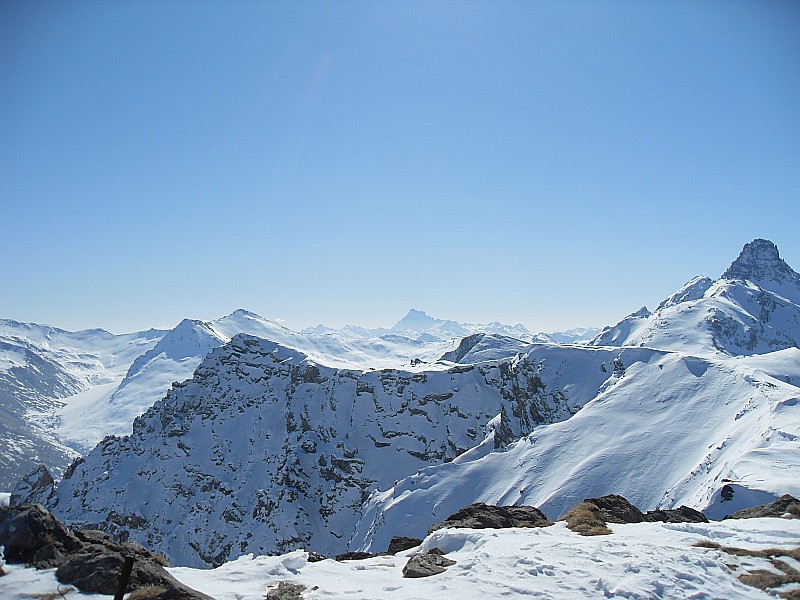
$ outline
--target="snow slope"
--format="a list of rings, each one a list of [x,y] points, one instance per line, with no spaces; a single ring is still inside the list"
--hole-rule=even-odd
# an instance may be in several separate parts
[[[66,331],[52,327],[0,319],[0,489],[11,489],[16,481],[39,463],[47,464],[57,476],[78,453],[64,445],[55,432],[59,420],[56,413],[78,394],[86,393],[95,386],[118,382],[136,356],[154,345],[163,333],[155,330],[117,336],[102,330]]]
[[[758,369],[759,361],[699,358],[671,352],[642,349],[633,362],[623,353],[624,371],[569,420],[538,427],[502,452],[466,454],[445,465],[428,468],[371,497],[351,544],[352,549],[382,549],[393,535],[422,536],[433,523],[471,503],[527,504],[540,507],[550,518],[556,518],[584,498],[614,493],[623,495],[643,510],[674,507],[682,504],[701,509],[716,503],[722,486],[730,480],[749,490],[760,490],[774,497],[787,493],[800,496],[800,388],[784,382],[800,375],[800,349],[784,349],[778,362],[785,369],[776,378]]]

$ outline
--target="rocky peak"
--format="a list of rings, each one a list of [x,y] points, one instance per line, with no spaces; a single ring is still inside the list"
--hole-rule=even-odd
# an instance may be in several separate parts
[[[780,256],[777,246],[771,241],[763,239],[756,239],[745,245],[737,258],[723,274],[721,278],[731,280],[748,280],[760,285],[766,282],[776,283],[784,285],[792,284],[800,290],[800,275],[794,271]]]

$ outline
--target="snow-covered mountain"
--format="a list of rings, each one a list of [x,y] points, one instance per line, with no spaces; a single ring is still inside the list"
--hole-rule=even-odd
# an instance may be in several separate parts
[[[673,295],[663,301],[652,314],[644,307],[615,325],[602,331],[591,343],[595,345],[644,346],[708,355],[712,354],[740,355],[761,354],[800,345],[800,276],[781,259],[775,245],[768,240],[758,239],[745,245],[739,256],[717,281],[704,277],[695,277]]]
[[[476,334],[494,334],[528,342],[551,343],[555,340],[545,333],[534,334],[521,324],[508,325],[497,322],[485,324],[472,324],[435,318],[420,310],[411,308],[407,314],[390,328],[367,328],[351,325],[346,326],[339,331],[320,325],[305,329],[301,333],[314,334],[335,334],[347,337],[384,338],[398,336],[421,342],[448,341]],[[570,331],[556,334],[571,342],[586,339],[584,329],[578,328]]]
[[[272,553],[303,546],[331,554],[345,551],[367,495],[429,465],[447,463],[492,436],[493,427],[501,427],[498,444],[533,429],[538,424],[569,418],[615,374],[616,351],[585,349],[586,361],[567,360],[571,349],[540,345],[521,357],[420,372],[390,369],[368,371],[337,369],[315,363],[305,354],[257,337],[240,335],[210,353],[189,382],[174,385],[167,396],[135,421],[132,436],[107,438],[65,476],[51,505],[60,517],[70,522],[102,527],[167,553],[175,563],[210,567],[248,552]],[[585,365],[592,364],[592,374],[587,378]],[[512,415],[509,419],[494,418],[500,414]]]
[[[519,331],[524,340],[503,336],[486,340],[481,348],[495,357],[511,356],[532,337],[522,326],[471,326],[431,318],[438,335],[396,326],[378,335],[378,331],[351,332],[322,329],[301,334],[241,308],[220,319],[208,321],[185,319],[170,331],[154,330],[116,336],[100,329],[71,332],[48,326],[0,320],[0,450],[0,489],[10,489],[14,483],[37,464],[45,464],[57,477],[78,453],[88,453],[104,436],[129,434],[133,420],[165,395],[172,382],[187,380],[210,350],[223,345],[238,333],[248,333],[302,351],[320,364],[340,368],[405,368],[413,370],[447,367],[439,359],[458,345],[460,338],[444,335],[443,330],[464,331],[478,330]],[[414,321],[409,316],[400,323]]]
[[[610,381],[571,419],[537,428],[502,452],[468,452],[446,465],[428,468],[371,497],[350,546],[355,549],[378,548],[399,531],[409,535],[422,535],[435,520],[432,512],[449,512],[476,501],[538,505],[553,519],[582,498],[618,492],[644,509],[669,508],[684,504],[705,510],[711,517],[720,518],[745,505],[800,491],[800,378],[800,276],[781,260],[773,243],[757,239],[748,245],[718,281],[698,276],[660,304],[653,314],[643,307],[594,339],[592,347],[618,348],[618,380]]]
[[[92,389],[118,383],[135,357],[155,345],[164,332],[155,330],[123,335],[114,335],[99,329],[70,332],[48,326],[0,319],[0,442],[0,489],[11,489],[16,481],[39,463],[46,464],[57,476],[77,454],[60,440],[55,431],[58,425],[57,411],[66,406],[69,400]]]
[[[353,549],[382,548],[394,534],[421,536],[439,518],[473,502],[534,505],[539,507],[551,518],[557,518],[583,499],[617,492],[644,509],[669,508],[685,505],[705,510],[718,519],[740,508],[732,499],[726,506],[720,492],[727,483],[744,490],[759,490],[772,499],[783,494],[800,492],[800,414],[797,383],[800,372],[800,349],[780,350],[770,373],[762,371],[758,360],[740,359],[716,360],[657,350],[624,348],[619,356],[618,378],[611,379],[572,419],[537,428],[502,452],[468,452],[448,464],[424,470],[371,497],[351,544]]]

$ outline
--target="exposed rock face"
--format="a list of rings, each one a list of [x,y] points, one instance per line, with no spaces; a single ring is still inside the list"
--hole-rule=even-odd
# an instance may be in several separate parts
[[[38,568],[56,568],[56,576],[59,581],[73,585],[82,591],[111,595],[115,594],[125,556],[134,556],[134,564],[128,588],[131,591],[147,586],[163,588],[163,599],[209,600],[207,596],[194,591],[177,581],[164,570],[155,556],[136,543],[117,543],[110,540],[104,533],[96,531],[80,531],[72,533],[39,504],[14,507],[0,507],[0,539],[5,547],[5,559],[10,562],[17,562]]]
[[[622,524],[627,523],[637,523],[645,521],[644,514],[636,507],[623,497],[618,495],[607,495],[602,497],[585,499],[584,502],[592,504],[598,508],[602,517],[605,522]]]
[[[538,508],[530,506],[493,506],[482,503],[475,503],[460,510],[450,516],[446,520],[431,527],[430,532],[449,527],[456,528],[495,528],[493,529],[516,527],[545,527],[553,524]]]
[[[432,576],[446,571],[448,567],[456,564],[456,561],[447,558],[440,553],[432,551],[425,553],[419,553],[411,556],[403,569],[403,577],[410,578],[416,578]]]
[[[45,465],[38,465],[34,470],[29,473],[21,480],[17,484],[10,496],[9,502],[11,507],[23,504],[31,504],[35,503],[44,504],[48,503],[51,499],[54,493],[54,480],[51,474]]]
[[[763,239],[756,239],[745,245],[737,258],[723,274],[721,278],[733,280],[751,281],[763,287],[772,284],[794,287],[800,289],[800,275],[792,270],[790,266],[781,258],[777,247],[773,242]]]
[[[40,505],[33,504],[16,507],[0,507],[0,539],[5,547],[5,558],[8,562],[29,564],[38,568],[55,568],[67,554],[81,548],[81,541]]]
[[[607,495],[602,497],[587,499],[575,507],[563,517],[567,522],[569,528],[583,535],[594,535],[612,532],[605,527],[607,523],[614,523],[618,524],[661,521],[673,523],[690,522],[708,522],[707,517],[701,512],[683,505],[676,509],[649,511],[645,514],[623,497],[618,495]]]
[[[355,560],[363,560],[375,557],[376,555],[367,552],[353,551],[340,554],[335,557],[335,560],[340,562],[344,561]]]
[[[779,517],[800,518],[800,500],[790,495],[786,494],[768,504],[749,508],[738,511],[725,518],[738,519],[768,517]]]

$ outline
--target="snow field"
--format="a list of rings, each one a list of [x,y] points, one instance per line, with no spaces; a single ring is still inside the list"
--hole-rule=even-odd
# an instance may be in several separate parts
[[[331,560],[309,563],[303,550],[273,557],[247,555],[213,570],[173,568],[169,571],[183,583],[221,600],[262,600],[266,589],[283,581],[305,584],[304,598],[366,600],[422,598],[457,598],[461,600],[530,597],[549,599],[584,598],[670,599],[707,598],[770,598],[766,593],[738,582],[737,576],[746,570],[771,568],[767,560],[732,556],[718,550],[696,547],[695,543],[709,540],[728,546],[751,549],[792,548],[800,545],[800,520],[769,519],[751,519],[699,524],[642,523],[612,526],[613,536],[582,537],[568,530],[562,521],[548,528],[523,528],[499,530],[444,529],[427,536],[421,548],[360,561],[338,562]],[[440,575],[418,579],[402,578],[402,569],[411,554],[434,548],[442,549],[456,564]]]

